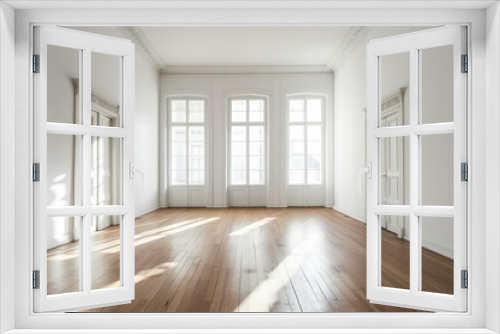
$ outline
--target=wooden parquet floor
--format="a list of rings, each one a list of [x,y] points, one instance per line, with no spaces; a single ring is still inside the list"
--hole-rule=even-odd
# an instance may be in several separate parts
[[[193,208],[169,208],[156,211],[136,219],[136,294],[132,303],[89,310],[84,312],[413,312],[414,310],[371,304],[366,298],[366,225],[328,208],[241,208],[219,209]],[[93,279],[99,287],[117,286],[119,273],[118,227],[114,226],[93,234]],[[382,271],[382,282],[384,286],[407,288],[409,284],[409,243],[383,230]],[[422,285],[425,291],[453,293],[453,260],[424,249],[422,255],[424,264]],[[61,252],[68,254],[78,246],[73,243],[49,251],[49,289],[59,292],[71,291],[75,284],[64,268],[76,268],[67,262],[63,268],[54,261]]]

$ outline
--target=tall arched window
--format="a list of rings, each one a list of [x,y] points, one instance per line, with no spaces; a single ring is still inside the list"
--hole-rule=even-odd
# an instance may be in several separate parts
[[[229,177],[228,184],[234,191],[230,191],[230,205],[247,206],[266,204],[261,200],[265,197],[266,173],[266,123],[267,101],[264,97],[252,96],[242,96],[229,99],[229,168]],[[252,201],[250,188],[256,189],[260,187],[264,189],[263,194],[258,201]]]
[[[287,108],[286,110],[288,127],[287,172],[287,204],[290,206],[313,206],[324,205],[325,201],[325,135],[324,131],[325,125],[325,98],[320,95],[315,95],[292,95],[287,98]]]
[[[289,162],[288,185],[319,185],[323,183],[324,149],[324,135],[323,131],[324,113],[324,99],[319,96],[310,95],[306,96],[298,96],[290,97],[288,101],[289,139]]]
[[[173,206],[205,206],[204,196],[193,196],[192,189],[198,192],[205,186],[207,177],[206,172],[206,121],[207,117],[206,112],[206,99],[199,97],[173,97],[168,99],[169,149],[169,154],[168,158],[169,164],[169,182],[170,194],[169,204]],[[193,202],[193,198],[203,198],[203,200]]]

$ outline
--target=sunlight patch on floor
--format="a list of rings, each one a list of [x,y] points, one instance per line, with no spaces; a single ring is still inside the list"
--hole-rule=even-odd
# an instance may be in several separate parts
[[[278,264],[269,275],[267,279],[259,284],[240,304],[233,312],[270,312],[273,306],[278,300],[279,293],[286,285],[291,284],[291,278],[296,274],[304,260],[304,256],[300,256],[300,246],[293,250],[291,254],[289,255]]]
[[[276,219],[277,218],[265,218],[260,220],[242,228],[229,234],[229,236],[238,236],[243,235],[262,226],[263,226]]]

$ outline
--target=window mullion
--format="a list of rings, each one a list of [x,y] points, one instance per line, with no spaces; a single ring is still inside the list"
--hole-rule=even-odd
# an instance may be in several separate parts
[[[418,134],[414,133],[414,129],[419,123],[420,78],[419,51],[413,48],[410,52],[410,86],[415,88],[410,91],[410,186],[410,281],[410,291],[413,293],[418,292],[421,282],[421,260],[420,229],[420,217],[411,209],[420,203],[421,176],[420,165],[421,161],[420,146],[420,139]]]
[[[190,99],[186,98],[185,103],[186,116],[185,120],[186,124],[186,160],[185,164],[186,172],[186,187],[189,188],[191,184],[190,171],[190,153],[189,148],[191,139],[190,136],[190,131],[191,125],[189,122],[190,111],[189,110],[189,103]]]
[[[91,136],[90,132],[91,124],[91,49],[83,49],[82,88],[82,124],[86,129],[86,134],[83,135],[82,142],[82,166],[81,170],[82,190],[82,203],[83,207],[87,212],[82,218],[80,229],[81,233],[80,260],[80,271],[82,290],[85,293],[90,293],[91,289],[91,226],[92,218],[90,213],[91,183]]]
[[[247,122],[246,129],[246,141],[245,145],[246,153],[246,186],[248,190],[249,188],[249,176],[250,170],[249,166],[250,154],[249,150],[250,134],[250,130],[249,132],[250,127]]]
[[[186,187],[189,187],[190,185],[190,158],[189,145],[191,140],[190,135],[190,124],[189,126],[186,122],[186,160],[185,164],[186,172]],[[186,114],[186,121],[187,119],[187,112]]]
[[[249,99],[246,99],[245,106],[246,104],[246,141],[245,145],[246,151],[246,178],[247,198],[247,204],[248,206],[248,201],[249,193],[248,195],[249,187],[249,176],[250,170],[249,166],[250,156],[249,148],[250,136],[250,116],[249,103]]]
[[[308,171],[307,166],[308,166],[307,162],[308,154],[308,141],[309,143],[308,134],[308,130],[307,125],[308,125],[307,121],[305,121],[303,126],[304,136],[304,166],[303,164],[304,170],[304,175],[305,179],[304,180],[304,184],[307,189],[308,185]],[[307,111],[305,107],[305,112],[304,117],[306,117]]]

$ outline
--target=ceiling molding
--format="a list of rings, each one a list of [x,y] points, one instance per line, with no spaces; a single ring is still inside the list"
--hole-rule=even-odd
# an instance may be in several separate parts
[[[366,27],[363,26],[359,27],[352,27],[348,30],[338,48],[334,52],[330,60],[327,64],[327,67],[331,68],[334,72],[338,72],[347,59],[349,59],[356,50],[363,44],[365,44],[369,33],[372,31],[373,27]]]
[[[130,39],[136,46],[138,50],[144,54],[157,69],[161,69],[165,67],[165,65],[161,57],[152,44],[148,40],[144,33],[141,31],[140,27],[117,27],[120,32],[124,38]]]
[[[325,74],[332,73],[332,70],[326,66],[311,66],[308,65],[304,66],[166,66],[161,70],[161,74],[174,75],[221,75],[228,74],[232,75],[257,74]]]

